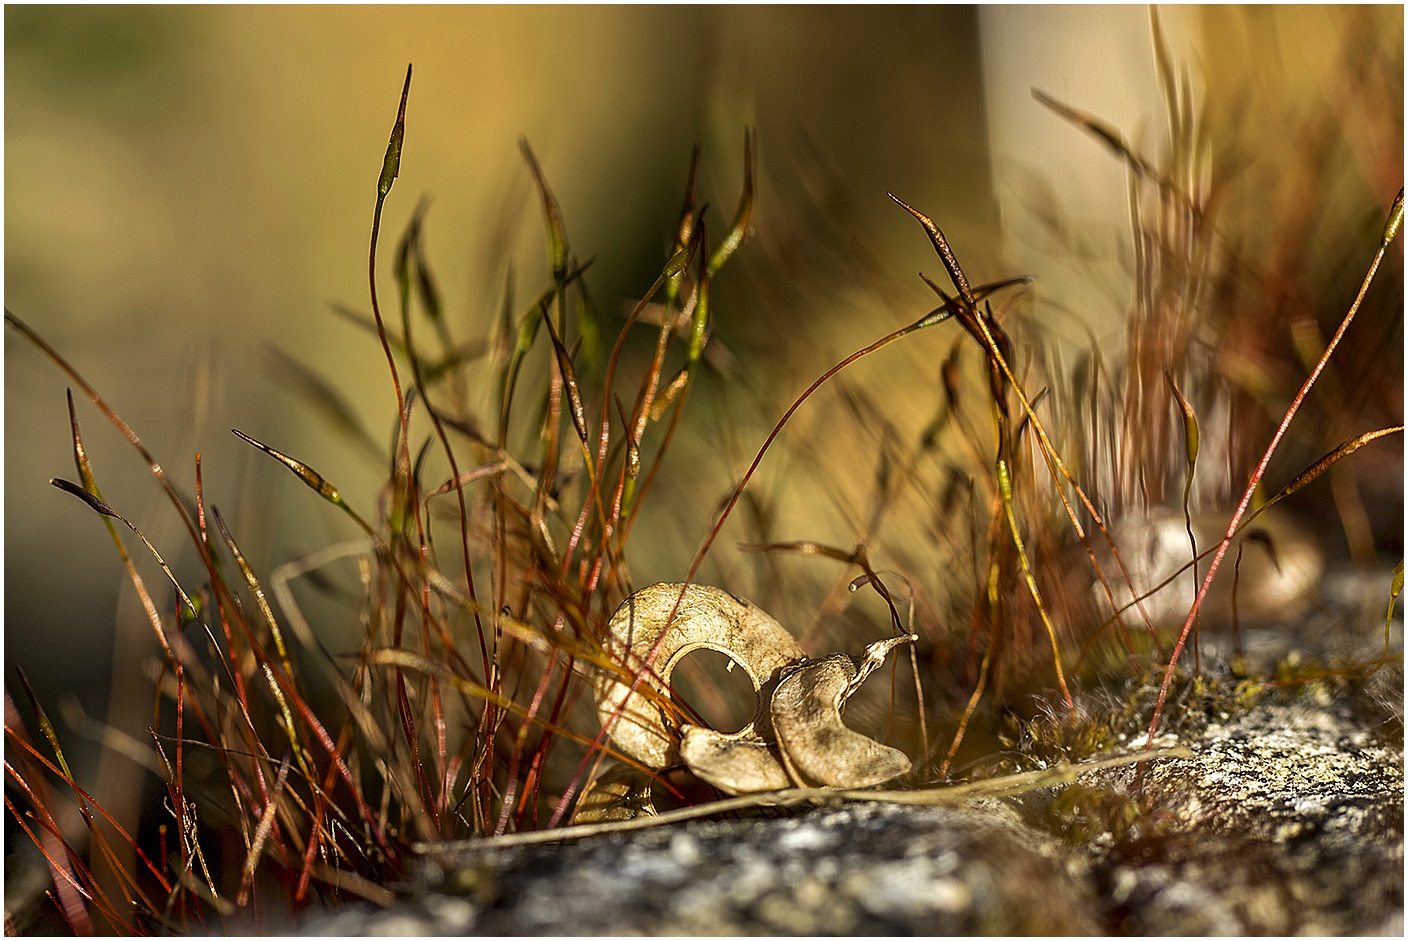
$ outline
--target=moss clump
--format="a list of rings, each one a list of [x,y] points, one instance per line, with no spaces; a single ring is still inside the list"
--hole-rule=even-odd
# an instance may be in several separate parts
[[[1006,727],[1000,735],[1001,744],[1017,753],[1008,770],[1025,770],[1046,767],[1059,762],[1074,762],[1110,750],[1119,744],[1104,711],[1079,706],[1073,710],[1050,708],[1025,721],[1009,713],[1005,718]]]
[[[1040,826],[1078,846],[1090,845],[1107,833],[1117,843],[1125,841],[1136,826],[1150,818],[1134,793],[1090,784],[1078,783],[1063,788],[1047,806],[1039,822]]]

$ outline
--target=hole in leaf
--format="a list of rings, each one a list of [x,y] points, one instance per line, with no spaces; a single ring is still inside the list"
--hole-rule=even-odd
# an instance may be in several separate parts
[[[748,674],[727,655],[711,649],[701,649],[689,653],[676,666],[670,678],[676,699],[688,705],[707,726],[723,733],[738,732],[751,721],[756,711],[757,699]]]

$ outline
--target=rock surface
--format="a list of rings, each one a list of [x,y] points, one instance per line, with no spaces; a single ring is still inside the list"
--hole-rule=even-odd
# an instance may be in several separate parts
[[[1334,706],[1299,704],[1260,707],[1230,721],[1210,723],[1193,745],[1194,758],[1185,762],[1162,762],[1149,773],[1143,793],[1157,819],[1156,834],[1116,840],[1096,838],[1087,849],[1108,932],[1126,934],[1268,934],[1272,935],[1403,934],[1403,749],[1383,745]],[[1132,785],[1133,771],[1122,769],[1089,776],[1117,792]]]
[[[1293,627],[1250,629],[1234,643],[1225,633],[1205,639],[1201,677],[1175,686],[1157,745],[1185,745],[1193,756],[1134,765],[1090,771],[1062,787],[935,807],[872,803],[758,812],[744,819],[696,821],[551,844],[446,849],[420,859],[417,878],[391,907],[313,914],[295,929],[304,934],[405,935],[444,934],[596,935],[859,934],[1393,935],[1404,932],[1403,667],[1402,625],[1396,614],[1386,639],[1380,577],[1369,591],[1357,590]],[[1141,747],[1158,676],[1109,695],[1087,723],[1106,750],[1128,753]],[[1322,665],[1387,661],[1368,677]]]
[[[422,882],[391,909],[321,915],[301,928],[305,934],[819,934],[1401,934],[1403,929],[1403,771],[1401,742],[1383,741],[1339,706],[1306,694],[1288,703],[1267,702],[1227,719],[1214,713],[1202,728],[1182,735],[1194,758],[1151,762],[1138,789],[1134,766],[1092,772],[1066,787],[945,808],[852,803],[785,815],[686,824],[591,837],[564,844],[462,850],[422,860]]]
[[[757,819],[699,823],[589,839],[574,844],[469,853],[446,871],[437,889],[395,912],[331,918],[319,929],[331,933],[632,934],[958,934],[1086,933],[1100,929],[1091,916],[1083,869],[1052,837],[1028,833],[1015,811],[994,801],[961,809],[859,804],[817,809],[790,819]],[[459,907],[448,911],[443,901],[470,870],[474,887]]]

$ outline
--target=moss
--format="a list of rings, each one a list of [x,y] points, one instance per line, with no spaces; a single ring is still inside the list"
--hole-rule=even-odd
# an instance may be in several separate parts
[[[1002,737],[1003,744],[1013,749],[1025,760],[1024,767],[1043,767],[1059,762],[1074,762],[1111,749],[1119,744],[1106,715],[1079,706],[1073,710],[1051,710],[1025,721],[1011,714],[1006,715],[1007,728]]]
[[[1048,805],[1038,825],[1078,846],[1090,845],[1104,834],[1108,834],[1117,842],[1123,842],[1135,827],[1147,818],[1146,809],[1131,792],[1078,782],[1063,788]]]

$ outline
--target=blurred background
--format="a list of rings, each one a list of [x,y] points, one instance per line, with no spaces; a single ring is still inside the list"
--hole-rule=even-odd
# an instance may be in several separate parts
[[[915,274],[943,275],[923,232],[884,196],[890,190],[942,225],[974,283],[1033,274],[1018,315],[1060,339],[1118,346],[1133,294],[1129,173],[1109,149],[1032,98],[1033,87],[1100,119],[1152,154],[1171,139],[1147,8],[346,7],[7,7],[5,11],[5,305],[61,352],[132,426],[187,493],[199,452],[208,502],[220,507],[257,572],[352,536],[354,531],[277,466],[230,435],[236,427],[322,470],[355,506],[370,509],[385,470],[310,408],[271,349],[293,357],[342,391],[377,436],[389,436],[395,403],[376,339],[330,312],[330,301],[367,311],[366,252],[375,188],[407,62],[414,63],[403,163],[382,227],[383,303],[391,299],[390,254],[418,199],[430,199],[425,235],[453,334],[468,341],[493,329],[511,276],[520,307],[547,282],[541,212],[516,141],[530,140],[561,205],[574,253],[595,259],[587,280],[608,338],[667,257],[694,143],[702,148],[700,196],[721,231],[738,201],[745,129],[757,134],[759,191],[753,238],[718,279],[715,342],[730,354],[734,375],[700,391],[698,438],[680,442],[674,477],[640,526],[654,534],[632,563],[638,584],[679,577],[709,518],[774,420],[809,381],[841,356],[926,313],[935,299]],[[1275,281],[1281,302],[1312,311],[1327,337],[1356,289],[1402,175],[1403,8],[1310,7],[1162,9],[1161,29],[1207,121],[1203,145],[1220,156],[1230,184],[1219,190],[1221,234],[1249,250],[1238,263]],[[111,698],[148,704],[144,661],[154,643],[99,518],[46,481],[74,475],[62,375],[8,327],[5,336],[5,649],[7,690],[22,666],[51,707],[62,697],[101,720]],[[887,424],[915,435],[938,408],[938,368],[958,328],[947,324],[857,365],[834,393],[803,412],[760,481],[777,537],[855,544],[878,467],[861,415],[874,404]],[[81,397],[77,412],[105,499],[144,529],[178,571],[195,577],[181,531],[137,456]],[[1401,248],[1393,249],[1387,295],[1362,316],[1346,358],[1385,383],[1357,431],[1401,415]],[[749,539],[746,522],[725,534],[712,572],[787,621],[785,592],[725,546]],[[1401,443],[1388,441],[1377,529],[1401,533]],[[141,567],[160,598],[168,587],[144,559]],[[150,718],[124,722],[137,737]]]

